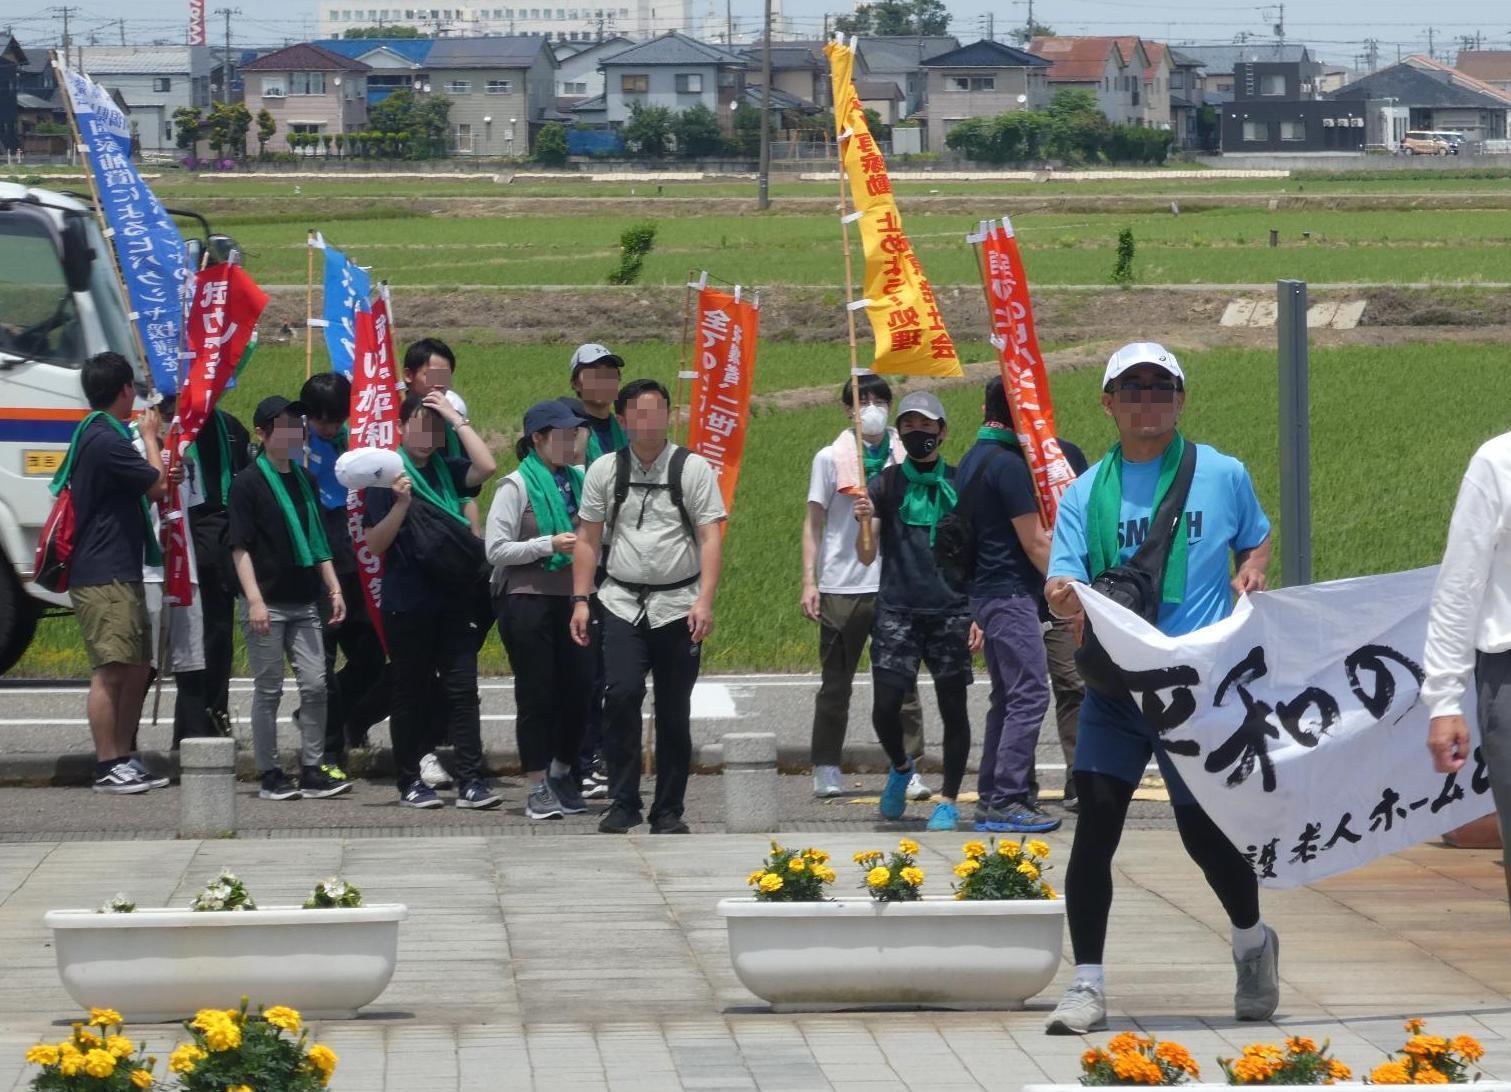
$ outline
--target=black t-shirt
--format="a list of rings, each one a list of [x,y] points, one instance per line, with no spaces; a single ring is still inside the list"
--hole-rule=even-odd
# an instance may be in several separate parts
[[[143,580],[143,558],[149,532],[139,502],[160,476],[115,424],[98,418],[83,429],[69,478],[76,520],[75,540],[69,575],[70,586],[77,587],[123,582],[132,583]]]
[[[342,575],[356,572],[357,564],[355,552],[350,533],[347,508],[330,509],[320,506],[323,526],[332,555],[332,561],[335,571]]]
[[[382,586],[382,608],[384,612],[416,610],[441,605],[446,593],[433,585],[425,572],[405,563],[405,556],[414,553],[414,520],[406,519],[394,541],[397,550],[392,547],[386,552]],[[436,452],[419,471],[434,491],[443,496],[440,473],[449,472],[459,497],[468,494],[466,479],[473,463],[464,457],[455,457]],[[365,490],[366,506],[364,526],[373,527],[393,509],[394,495],[391,489],[373,487]],[[411,506],[428,503],[416,491],[412,495]]]
[[[969,605],[965,590],[954,586],[937,565],[928,527],[903,524],[898,512],[908,484],[900,466],[890,467],[870,481],[868,492],[880,524],[881,568],[878,607],[913,614],[941,615],[967,613]],[[945,477],[954,482],[956,468],[945,466]]]
[[[217,408],[203,427],[195,445],[197,467],[192,471],[202,476],[200,491],[204,501],[190,509],[191,526],[197,524],[202,516],[226,508],[227,498],[221,495],[222,467],[222,449],[217,429],[224,428],[231,458],[230,473],[232,479],[250,464],[249,452],[250,436],[244,427],[235,417]]]
[[[264,601],[270,604],[306,604],[317,601],[322,587],[318,566],[302,567],[297,564],[292,541],[283,511],[258,466],[252,464],[233,478],[228,505],[230,547],[245,549],[251,555],[255,576]],[[301,526],[307,526],[309,509],[296,475],[303,474],[309,483],[312,497],[318,489],[312,474],[295,463],[289,473],[280,475]]]

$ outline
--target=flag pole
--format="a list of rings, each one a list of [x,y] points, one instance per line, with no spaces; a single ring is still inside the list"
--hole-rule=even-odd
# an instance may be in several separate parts
[[[684,310],[675,401],[672,406],[671,425],[673,443],[677,441],[681,413],[686,393],[686,381],[689,375],[689,344],[694,286],[693,277],[697,270],[689,268],[684,293]],[[687,435],[687,428],[680,430],[684,443]],[[706,273],[701,280],[706,283]]]
[[[848,139],[848,135],[836,133],[836,141],[846,291],[845,295],[848,335],[851,404],[858,468],[858,480],[863,486],[866,480],[864,457],[865,443],[861,421],[860,393],[858,387],[859,378],[857,333],[854,303],[854,275],[849,223],[847,180],[843,159],[843,140]],[[860,546],[868,552],[871,548],[872,529],[870,520],[859,522],[858,535]]]
[[[306,356],[306,381],[312,376],[313,336],[312,333],[313,307],[314,243],[316,232],[310,228],[307,237],[307,276],[305,342]]]

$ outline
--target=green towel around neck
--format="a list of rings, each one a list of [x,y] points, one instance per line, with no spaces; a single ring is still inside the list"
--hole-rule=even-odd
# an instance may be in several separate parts
[[[907,482],[899,511],[901,522],[908,525],[928,527],[930,545],[934,546],[939,520],[955,508],[959,499],[954,484],[945,477],[946,465],[942,458],[936,460],[930,468],[920,468],[909,458],[902,461],[901,470]]]
[[[1118,531],[1121,515],[1123,460],[1122,445],[1118,443],[1113,446],[1101,463],[1091,488],[1087,514],[1087,536],[1091,579],[1119,563]],[[1188,556],[1188,537],[1179,527],[1173,537],[1163,579],[1161,603],[1178,605],[1183,601],[1186,587]],[[1161,458],[1158,481],[1150,514],[1157,511],[1173,482],[1180,464],[1186,441],[1178,431]]]
[[[532,449],[520,464],[520,474],[525,485],[527,497],[541,534],[551,536],[573,532],[573,525],[555,476],[550,467]],[[546,571],[556,571],[572,564],[572,555],[556,551],[541,562]],[[574,499],[580,503],[584,473],[582,467],[570,466],[566,468]]]
[[[301,525],[291,498],[279,473],[264,452],[259,452],[256,462],[282,513],[292,543],[296,564],[302,568],[310,568],[322,562],[331,560],[331,552],[311,487],[303,469],[294,465],[293,472],[305,503],[305,522]]]

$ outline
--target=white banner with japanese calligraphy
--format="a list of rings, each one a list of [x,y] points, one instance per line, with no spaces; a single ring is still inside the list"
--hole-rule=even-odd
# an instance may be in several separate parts
[[[1231,617],[1189,635],[1171,638],[1130,612],[1084,587],[1078,587],[1088,620],[1197,802],[1250,861],[1264,886],[1289,887],[1314,881],[1427,840],[1495,810],[1476,728],[1471,738],[1472,757],[1457,774],[1436,774],[1426,744],[1429,717],[1420,697],[1428,609],[1436,567],[1272,591],[1241,599]],[[1466,716],[1474,727],[1472,693],[1466,697]]]

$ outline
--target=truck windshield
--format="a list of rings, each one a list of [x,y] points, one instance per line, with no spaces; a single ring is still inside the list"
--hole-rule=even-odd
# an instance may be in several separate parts
[[[141,377],[143,369],[136,341],[107,250],[108,244],[100,232],[97,221],[92,216],[87,223],[89,242],[97,258],[91,263],[90,294],[103,330],[106,344],[126,357],[137,374]]]
[[[74,299],[68,290],[60,258],[46,227],[30,216],[0,214],[0,353],[77,366],[84,357],[84,339]]]

